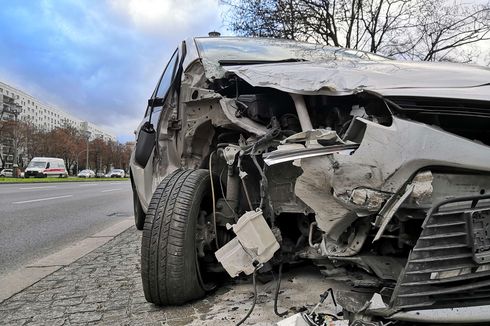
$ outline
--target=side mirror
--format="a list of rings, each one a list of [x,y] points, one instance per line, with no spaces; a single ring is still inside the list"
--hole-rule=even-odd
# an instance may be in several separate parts
[[[140,166],[145,167],[153,150],[155,146],[156,140],[155,131],[152,124],[147,121],[142,127],[137,138],[135,149],[135,160]]]
[[[163,106],[164,102],[164,98],[156,97],[148,100],[148,106],[153,107],[159,107]]]
[[[48,162],[46,166],[47,169],[50,168],[50,163]]]

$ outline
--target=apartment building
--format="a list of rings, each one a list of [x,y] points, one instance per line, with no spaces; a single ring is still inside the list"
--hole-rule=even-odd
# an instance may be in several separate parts
[[[0,120],[12,120],[23,121],[31,124],[35,127],[42,130],[49,131],[59,127],[65,127],[69,125],[80,130],[88,133],[90,140],[101,138],[107,141],[116,141],[116,137],[93,123],[79,119],[64,111],[51,105],[47,104],[36,98],[20,90],[0,81]],[[12,168],[14,162],[18,162],[19,155],[22,156],[23,165],[27,164],[26,157],[22,155],[25,149],[21,144],[15,144],[15,138],[7,136],[1,137],[0,146],[0,169],[5,168]]]
[[[112,134],[104,130],[93,123],[79,119],[70,114],[43,102],[40,100],[22,91],[0,81],[0,118],[5,120],[8,119],[16,119],[33,124],[35,127],[49,131],[58,127],[69,125],[81,130],[90,131],[90,139],[101,138],[107,141],[116,141],[116,137]]]

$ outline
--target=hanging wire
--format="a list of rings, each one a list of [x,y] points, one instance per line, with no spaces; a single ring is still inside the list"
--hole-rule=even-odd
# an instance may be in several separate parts
[[[278,312],[277,308],[277,304],[280,288],[282,273],[283,264],[282,262],[279,266],[278,275],[278,279],[276,285],[276,287],[274,297],[274,312],[277,316],[282,317],[288,314],[288,312],[287,310],[281,313]]]
[[[254,309],[257,299],[257,294],[256,275],[257,271],[262,265],[260,264],[256,266],[253,272],[252,281],[253,279],[254,297],[253,302],[251,307],[247,314],[235,325],[237,326],[242,325],[249,317]]]

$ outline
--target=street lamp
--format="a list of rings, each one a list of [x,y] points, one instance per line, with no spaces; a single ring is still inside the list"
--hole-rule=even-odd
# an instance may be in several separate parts
[[[6,103],[4,103],[8,105],[3,107],[2,114],[6,113],[14,115],[13,135],[12,139],[13,155],[12,169],[13,167],[13,176],[17,178],[18,160],[18,127],[17,125],[18,121],[18,117],[22,111],[22,106],[15,102],[12,97],[12,99]]]
[[[79,155],[87,151],[87,149],[83,149],[83,150],[77,153],[76,158],[76,163],[77,169],[76,174],[78,174],[79,170]]]
[[[85,130],[86,144],[86,167],[84,168],[88,169],[89,161],[89,139],[91,135],[91,132],[87,130]]]

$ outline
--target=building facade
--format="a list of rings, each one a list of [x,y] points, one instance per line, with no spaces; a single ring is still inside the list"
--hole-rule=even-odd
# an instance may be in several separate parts
[[[44,102],[20,90],[0,81],[0,120],[6,121],[9,120],[22,121],[30,124],[39,130],[49,131],[59,127],[71,126],[86,133],[90,140],[101,138],[106,141],[116,141],[116,137],[93,123],[79,119],[68,113]],[[2,160],[2,162],[0,168],[10,168],[12,164],[5,163],[4,161],[9,162],[15,162],[17,157],[10,157],[18,155],[18,151],[22,151],[22,148],[18,148],[16,144],[12,142],[0,142],[0,155],[8,160]],[[12,152],[12,147],[17,148]]]
[[[84,121],[75,117],[70,114],[43,102],[22,91],[0,81],[0,111],[3,107],[5,111],[2,118],[5,119],[15,119],[15,114],[12,109],[15,105],[20,112],[17,115],[17,119],[31,123],[36,127],[44,130],[49,131],[58,127],[63,127],[68,124],[78,129],[89,131],[91,139],[102,138],[107,141],[116,141],[116,137],[112,134],[104,130],[91,122]]]

